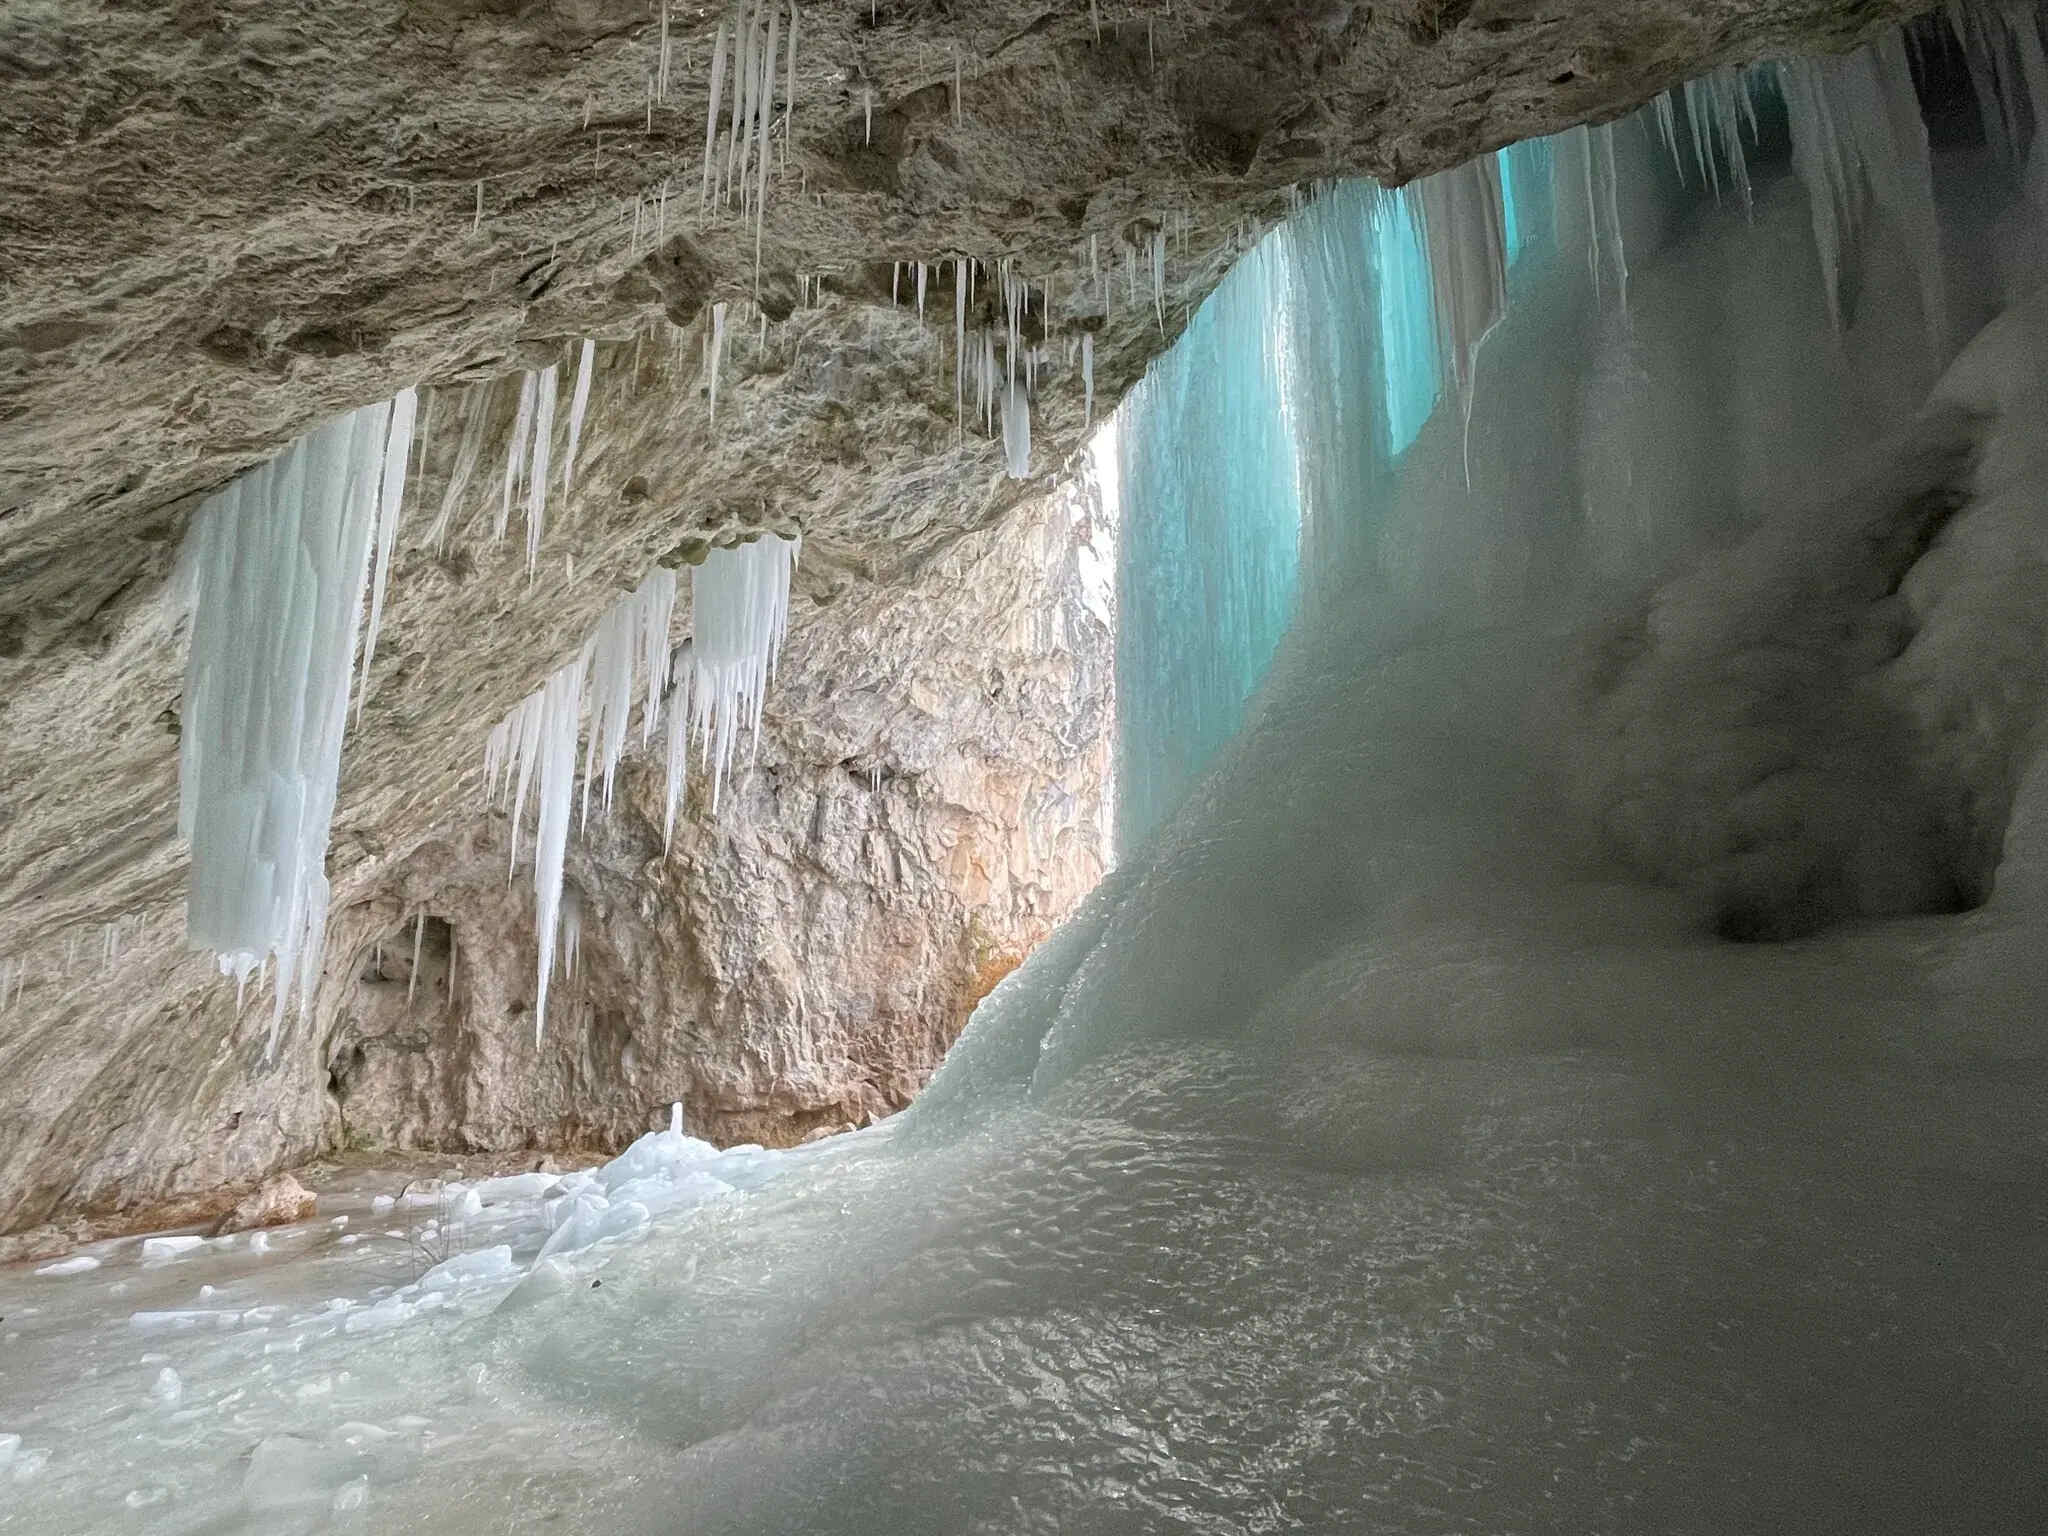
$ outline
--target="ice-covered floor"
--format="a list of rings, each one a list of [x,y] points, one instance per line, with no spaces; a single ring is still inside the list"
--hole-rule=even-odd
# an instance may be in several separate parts
[[[948,1532],[1205,1530],[2036,1531],[2048,1525],[2048,1212],[2048,1066],[1932,1059],[1872,1042],[1789,1063],[1722,1017],[1685,1053],[1569,1050],[1390,1055],[1295,1039],[1278,1071],[1270,1048],[1188,1040],[1118,1050],[962,1139],[918,1148],[914,1125],[779,1154],[713,1154],[684,1138],[649,1137],[634,1168],[483,1183],[454,1264],[418,1280],[403,1211],[356,1209],[299,1228],[148,1259],[135,1239],[97,1246],[98,1269],[0,1280],[10,1458],[0,1528],[24,1531],[280,1532],[329,1529]],[[1821,981],[1840,957],[1814,953],[1774,979]],[[551,1214],[572,1246],[538,1263]],[[1705,961],[1669,943],[1674,975]]]
[[[817,1151],[717,1150],[671,1127],[599,1169],[432,1183],[398,1198],[352,1179],[350,1193],[324,1195],[320,1218],[286,1228],[208,1239],[191,1232],[116,1239],[0,1275],[0,1527],[28,1531],[321,1529],[331,1521],[383,1523],[400,1488],[435,1511],[436,1528],[496,1530],[515,1520],[586,1522],[582,1515],[634,1481],[616,1429],[554,1411],[533,1415],[488,1342],[492,1321],[602,1285],[601,1272],[624,1246],[656,1242],[695,1208],[730,1202],[766,1178],[817,1162]],[[443,1509],[478,1502],[473,1524]]]

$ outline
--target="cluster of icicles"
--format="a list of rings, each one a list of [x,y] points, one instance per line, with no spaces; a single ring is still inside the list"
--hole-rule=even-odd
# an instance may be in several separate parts
[[[305,1008],[321,966],[328,888],[323,869],[359,629],[366,672],[373,657],[419,402],[412,389],[324,425],[208,501],[196,519],[176,587],[194,615],[181,738],[181,827],[193,846],[187,934],[242,983],[273,959],[280,965],[272,1043],[294,980]],[[1928,148],[1911,80],[1908,28],[1848,55],[1717,72],[1659,100],[1655,114],[1682,176],[1686,168],[1676,109],[1683,100],[1695,173],[1748,203],[1742,132],[1756,133],[1754,94],[1767,79],[1787,105],[1795,167],[1807,189],[1830,302],[1839,320],[1841,255],[1875,214],[1896,220],[1916,252],[1929,327],[1944,317]],[[593,704],[584,784],[598,767],[606,796],[625,730],[634,654],[644,654],[643,735],[652,735],[671,673],[664,642],[674,580],[659,571],[604,619],[584,651],[501,725],[492,766],[517,785],[515,811],[538,775],[537,873],[545,991],[586,670]],[[792,547],[770,539],[715,555],[695,574],[696,653],[675,679],[692,697],[670,707],[670,825],[681,793],[683,742],[695,735],[711,764],[714,804],[742,729],[753,727],[785,622]],[[1497,157],[1485,156],[1407,188],[1427,248],[1442,383],[1468,415],[1481,348],[1506,309],[1507,223]],[[732,202],[761,219],[779,59],[788,63],[781,124],[786,152],[794,86],[796,7],[782,53],[778,0],[738,0],[715,45],[700,204]],[[955,412],[964,433],[970,403],[991,435],[1001,430],[1009,474],[1029,474],[1031,399],[1047,352],[1024,341],[1024,317],[1036,305],[1049,332],[1055,297],[998,261],[1001,329],[967,326],[980,262],[953,258]],[[2048,68],[2034,8],[1950,7],[1947,18],[1968,62],[1994,149],[2012,155],[2028,124],[2048,121]],[[551,366],[524,373],[493,529],[503,539],[516,503],[524,509],[528,573],[535,571],[551,482],[558,372]],[[1626,310],[1627,268],[1615,206],[1612,126],[1581,129],[1591,266]],[[477,471],[490,413],[473,406],[429,543],[439,548]],[[594,345],[585,341],[570,406],[561,486],[570,487],[591,385]],[[1155,321],[1165,331],[1166,224],[1144,237]],[[715,303],[704,346],[714,415],[728,310]],[[1090,237],[1083,302],[1109,307],[1114,283]],[[921,317],[930,281],[946,263],[897,263],[898,288],[907,271]],[[1093,335],[1069,338],[1080,365],[1087,418],[1093,417]],[[1121,241],[1127,298],[1140,300],[1139,246]],[[731,111],[718,131],[730,60]],[[2048,179],[2036,132],[2036,176]]]
[[[24,954],[0,960],[0,1014],[18,1002],[31,974],[41,972],[67,976],[74,974],[88,953],[82,944],[80,931],[73,929],[65,934],[61,959],[47,960],[33,954]],[[125,914],[101,924],[97,948],[97,972],[103,974],[109,972],[120,957],[130,936],[128,930],[141,921],[135,914]]]
[[[325,862],[359,639],[364,686],[374,659],[413,445],[426,436],[416,391],[409,389],[316,429],[203,504],[184,545],[171,595],[175,609],[192,617],[181,732],[181,831],[192,847],[186,932],[193,945],[211,949],[244,996],[250,979],[279,964],[269,1041],[273,1050],[291,988],[297,985],[303,1018],[321,972],[329,894]],[[507,537],[515,504],[524,509],[528,573],[535,569],[552,482],[559,372],[554,366],[524,372],[493,522],[494,537]],[[487,391],[476,391],[445,494],[426,542],[440,549],[477,473],[490,418]],[[571,490],[594,375],[595,343],[582,342],[559,475],[561,493]],[[618,722],[600,714],[593,727],[612,743],[607,770],[623,731],[623,705]],[[30,967],[24,959],[5,975],[17,995]],[[120,938],[111,925],[104,945],[110,962]],[[600,710],[615,706],[601,688],[592,695]],[[721,719],[705,726],[732,735]]]
[[[363,646],[365,676],[373,657],[414,428],[418,396],[408,388],[392,400],[352,411],[299,439],[276,459],[241,477],[202,505],[184,547],[173,596],[193,613],[180,736],[180,829],[192,847],[186,930],[193,944],[212,949],[241,988],[274,957],[280,967],[270,1035],[273,1044],[294,979],[305,1011],[321,969],[329,892],[325,859],[366,588],[371,606]]]
[[[1661,95],[1654,103],[1655,120],[1681,180],[1691,171],[1719,197],[1726,191],[1748,212],[1752,195],[1743,137],[1756,141],[1758,95],[1775,88],[1786,108],[1794,169],[1806,191],[1831,319],[1841,327],[1843,258],[1870,219],[1881,214],[1896,224],[1913,256],[1930,338],[1946,333],[1946,307],[1929,146],[1907,54],[1919,34],[1903,27],[1845,55],[1781,60],[1744,69],[1725,68]],[[1457,398],[1468,422],[1480,349],[1506,310],[1508,258],[1498,156],[1484,156],[1409,186],[1429,260],[1443,388]],[[2048,65],[2035,6],[1992,8],[1950,5],[1945,16],[1971,72],[1993,150],[2011,158],[2022,136],[2021,122],[2048,123]],[[1597,288],[1604,277],[1625,314],[1628,268],[1616,204],[1614,124],[1580,128],[1589,265]],[[2048,161],[2037,133],[2032,178],[2048,184]],[[1679,126],[1681,100],[1690,143],[1682,142]]]
[[[493,525],[493,539],[501,541],[508,535],[515,503],[523,508],[528,579],[535,574],[547,507],[559,382],[557,365],[520,373],[520,390]],[[472,391],[461,440],[437,515],[427,534],[427,544],[444,551],[450,530],[476,476],[491,417],[488,389]],[[581,343],[577,375],[570,402],[566,447],[561,467],[561,492],[566,496],[573,487],[575,466],[590,398],[595,362],[595,342],[586,339]]]
[[[587,826],[593,785],[600,786],[600,807],[609,809],[636,691],[641,698],[641,742],[650,744],[666,710],[665,841],[671,838],[684,793],[689,745],[694,740],[711,777],[714,814],[742,733],[757,740],[762,707],[787,627],[789,588],[801,541],[769,536],[731,548],[714,550],[691,573],[694,638],[672,653],[669,638],[677,594],[676,573],[658,566],[637,588],[607,609],[578,655],[555,672],[490,731],[485,754],[485,794],[493,806],[511,800],[511,868],[516,868],[529,791],[536,805],[533,863],[538,951],[536,1042],[540,1041],[559,935],[573,948],[581,924],[563,922],[563,870],[578,773],[577,738],[583,737],[579,820]]]

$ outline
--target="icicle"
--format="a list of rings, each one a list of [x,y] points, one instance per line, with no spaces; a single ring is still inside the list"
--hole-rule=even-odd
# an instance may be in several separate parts
[[[561,915],[562,944],[564,955],[563,971],[565,978],[573,979],[576,969],[582,925],[582,900],[574,890],[565,892]]]
[[[924,319],[928,271],[928,264],[921,260],[916,263],[916,308],[920,321]]]
[[[746,0],[735,0],[735,29],[732,53],[733,87],[725,162],[722,175],[721,198],[729,202],[741,170],[741,145],[742,123],[747,114],[746,95],[752,72],[749,66],[754,16]]]
[[[416,993],[423,944],[424,914],[416,915],[411,971],[409,975],[407,998],[409,1006],[413,1001]]]
[[[2033,8],[2022,6],[1999,14],[2003,23],[2011,35],[2018,53],[2034,126],[2034,132],[2025,170],[2030,193],[2038,209],[2048,207],[2048,50],[2044,50],[2040,24]]]
[[[686,641],[673,653],[671,664],[673,680],[668,705],[665,764],[664,850],[671,846],[676,813],[682,803],[686,779],[686,760],[691,716],[690,695],[692,677],[691,642]]]
[[[1596,298],[1600,292],[1602,272],[1613,278],[1619,311],[1627,324],[1627,266],[1618,203],[1617,174],[1611,124],[1582,128],[1579,149],[1583,156],[1589,255]]]
[[[393,398],[383,460],[374,543],[371,603],[365,637],[360,686],[357,691],[356,719],[359,726],[380,628],[385,591],[402,505],[406,466],[409,458],[417,403],[417,391],[408,387]]]
[[[566,451],[563,467],[563,490],[565,497],[572,487],[575,463],[588,404],[594,368],[595,341],[585,338],[580,349],[578,373],[571,400]]]
[[[1002,405],[1002,429],[1008,476],[1020,480],[1029,478],[1030,442],[1029,406],[1025,391],[1013,381],[1005,387]]]
[[[758,134],[760,146],[755,206],[756,228],[754,275],[754,295],[757,305],[759,300],[767,183],[770,159],[768,133],[772,118],[776,58],[778,50],[780,8],[770,11],[767,40],[762,63]]]
[[[717,398],[726,324],[727,304],[722,301],[713,304],[711,308],[712,326],[706,365],[708,377],[709,411],[710,421],[715,424]]]
[[[1981,8],[1952,0],[1945,12],[1962,51],[1973,87],[1987,141],[2000,161],[2016,161],[2019,129],[1998,46],[1991,40]]]
[[[521,391],[513,428],[508,447],[506,468],[499,512],[494,524],[494,539],[502,540],[508,531],[513,502],[526,462],[538,387],[536,375],[529,370],[521,375]]]
[[[552,442],[553,420],[557,396],[558,368],[552,363],[539,372],[530,470],[527,481],[527,567],[530,579],[535,573],[539,548],[543,531]]]
[[[1841,253],[1867,220],[1869,202],[1891,214],[1915,263],[1930,344],[1939,356],[1944,350],[1947,326],[1940,240],[1935,211],[1929,150],[1902,42],[1895,34],[1842,58],[1785,60],[1775,66],[1791,126],[1794,167],[1806,187],[1830,315],[1838,329],[1844,323],[1840,292]]]
[[[794,144],[794,110],[796,99],[796,69],[797,37],[799,17],[797,4],[791,0],[790,9],[790,25],[787,47],[787,77],[785,94],[784,145],[784,164],[786,170],[789,153]]]
[[[543,1038],[548,985],[553,965],[571,799],[575,769],[575,752],[582,682],[582,665],[580,657],[552,674],[545,688],[545,726],[540,765],[539,816],[536,844],[534,878],[539,949],[535,1041],[537,1047]]]
[[[717,123],[724,81],[724,69],[727,45],[727,23],[722,20],[718,27],[713,48],[700,202],[700,217],[709,205],[714,185],[714,153],[717,140]]]
[[[956,399],[956,432],[964,433],[964,418],[963,413],[965,366],[965,322],[969,276],[969,263],[964,256],[956,254],[954,259],[956,312],[955,319]]]
[[[956,127],[962,126],[964,120],[962,110],[962,67],[960,51],[956,42],[953,49],[954,55],[953,119]]]
[[[546,697],[544,688],[521,703],[507,720],[513,751],[516,755],[517,779],[510,822],[510,852],[507,878],[509,883],[517,867],[519,838],[526,798],[540,756],[546,720]]]
[[[666,102],[671,58],[671,43],[667,0],[661,2],[659,63],[657,93],[660,100]]]
[[[1661,140],[1670,156],[1680,181],[1684,185],[1684,163],[1680,151],[1677,134],[1674,97],[1670,90],[1658,94],[1654,101],[1654,112]]]
[[[715,813],[741,729],[757,741],[763,701],[787,626],[789,583],[801,542],[769,536],[733,549],[712,549],[703,565],[692,569],[693,642],[690,698],[692,733],[703,744],[712,773],[712,808]]]
[[[1486,155],[1414,183],[1431,273],[1439,365],[1447,392],[1458,398],[1467,436],[1467,483],[1469,487],[1469,428],[1478,354],[1506,307],[1506,261],[1498,156]]]
[[[898,261],[892,261],[892,283],[891,287],[892,307],[900,307],[900,279],[902,263]]]
[[[483,183],[481,179],[476,183],[475,196],[475,209],[472,228],[472,235],[480,230],[481,219],[483,214]]]
[[[324,948],[328,890],[324,869],[357,639],[362,624],[371,553],[393,450],[390,403],[351,412],[299,439],[275,460],[239,478],[205,504],[193,527],[196,592],[180,749],[180,829],[192,846],[186,929],[193,944],[216,950],[224,972],[246,977],[262,956],[280,960],[270,1037],[273,1049],[296,971],[302,1016],[308,1014]],[[394,481],[402,492],[404,456]]]
[[[1166,243],[1163,231],[1155,231],[1151,237],[1151,261],[1155,311],[1160,334],[1164,336],[1163,299],[1165,272]]]
[[[871,86],[864,86],[863,90],[864,106],[864,145],[872,145],[872,122],[873,92]]]
[[[1094,391],[1094,355],[1093,332],[1083,332],[1080,344],[1081,368],[1084,387],[1084,430],[1092,426],[1092,415]]]
[[[643,711],[643,746],[650,743],[669,684],[671,653],[669,639],[678,588],[676,574],[668,568],[657,566],[643,581],[635,596],[637,613],[642,631],[642,656],[646,677]]]

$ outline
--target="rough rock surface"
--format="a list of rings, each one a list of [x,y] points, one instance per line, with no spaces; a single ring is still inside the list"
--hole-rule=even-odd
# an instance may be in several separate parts
[[[317,1213],[317,1197],[289,1174],[280,1174],[269,1178],[236,1205],[214,1228],[215,1236],[266,1227],[285,1225],[310,1218]]]
[[[855,0],[799,8],[794,137],[778,143],[761,230],[729,210],[699,211],[713,35],[724,7],[671,10],[669,92],[649,105],[663,35],[649,0],[22,0],[0,19],[0,169],[0,490],[9,564],[67,555],[272,452],[315,421],[418,380],[485,376],[571,337],[620,334],[656,314],[688,326],[708,299],[753,299],[779,321],[814,279],[847,302],[885,303],[894,262],[1006,257],[1052,300],[1046,332],[1108,326],[1103,392],[1113,399],[1242,246],[1244,221],[1271,222],[1313,180],[1361,172],[1401,181],[1515,139],[1617,114],[1687,76],[1777,50],[1845,45],[1924,5],[1912,0],[1391,0],[1244,0],[1152,6]],[[1103,303],[1087,282],[1090,249],[1112,271],[1143,261],[1158,230],[1170,233],[1166,302]],[[33,644],[54,614],[8,614],[8,647]],[[950,271],[931,319],[949,330]]]
[[[6,777],[30,792],[3,832],[8,954],[41,957],[21,1001],[0,1017],[0,1222],[21,1227],[56,1211],[152,1201],[263,1173],[337,1146],[613,1148],[683,1101],[694,1129],[722,1140],[790,1141],[898,1108],[934,1065],[975,1000],[1093,885],[1102,868],[1111,641],[1087,496],[1001,501],[988,529],[906,537],[881,582],[822,518],[804,547],[795,619],[758,752],[712,817],[698,782],[667,854],[661,845],[660,766],[629,755],[616,805],[571,839],[567,890],[584,914],[576,975],[556,982],[544,1044],[533,1048],[534,910],[526,866],[508,883],[505,812],[481,805],[481,744],[488,725],[576,645],[602,608],[658,558],[698,552],[676,528],[724,529],[659,509],[652,492],[708,453],[703,407],[668,375],[676,356],[626,343],[603,347],[577,489],[535,585],[526,583],[520,539],[490,539],[495,486],[466,500],[443,553],[429,537],[458,432],[436,433],[402,539],[363,725],[349,736],[329,867],[335,890],[326,969],[309,1029],[288,1023],[275,1060],[263,1059],[268,1000],[236,1013],[234,987],[182,946],[182,859],[175,836],[176,720],[184,648],[160,598],[167,546],[105,618],[115,639],[103,654],[77,653],[10,696]],[[67,794],[63,778],[91,760],[98,795]],[[84,718],[93,723],[59,762],[38,758]],[[914,321],[873,321],[917,354]],[[110,966],[99,924],[124,914]]]
[[[0,16],[0,957],[34,964],[25,994],[0,1015],[0,1231],[61,1214],[182,1198],[268,1173],[347,1138],[482,1146],[619,1140],[679,1096],[709,1134],[787,1140],[901,1103],[978,991],[1076,898],[1097,872],[1107,644],[1079,577],[1078,532],[1048,482],[1083,434],[1075,339],[1094,334],[1099,417],[1249,241],[1315,178],[1368,171],[1399,180],[1525,135],[1616,114],[1687,74],[1783,48],[1841,46],[1916,7],[1887,0],[1613,0],[1538,8],[1515,0],[1035,7],[900,0],[801,7],[794,133],[778,133],[762,224],[699,203],[709,55],[721,9],[670,9],[671,88],[650,107],[661,25],[647,0],[188,0],[84,5],[24,0]],[[314,1019],[263,1061],[262,1020],[182,947],[174,765],[183,649],[159,596],[196,498],[326,416],[420,380],[439,387],[363,723],[350,737],[330,859],[336,913]],[[522,881],[505,888],[503,821],[476,806],[481,736],[651,564],[758,527],[806,533],[794,635],[758,764],[716,825],[697,812],[664,858],[642,780],[572,854],[570,883],[587,911],[583,963],[538,1057],[527,1045],[532,926]],[[519,366],[564,362],[580,337],[600,337],[601,374],[574,498],[552,512],[537,582],[486,531]],[[1024,338],[1046,348],[1034,403],[1037,483],[1000,479],[1001,447],[955,413],[951,253],[981,260],[971,325],[994,324],[998,260],[1032,284]],[[441,538],[428,536],[467,412],[486,412],[485,468]],[[704,363],[711,302],[732,306],[717,422],[708,420]],[[424,971],[409,1003],[412,919],[425,913]],[[940,262],[919,316],[913,261]]]

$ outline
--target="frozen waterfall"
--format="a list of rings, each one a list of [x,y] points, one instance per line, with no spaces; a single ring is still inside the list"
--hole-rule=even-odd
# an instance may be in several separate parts
[[[122,1319],[116,1334],[31,1332],[5,1361],[35,1405],[0,1428],[0,1470],[42,1456],[12,1495],[44,1529],[404,1529],[736,1533],[2041,1531],[2048,1523],[2043,1147],[2048,1147],[2048,759],[2048,308],[2025,90],[2032,11],[1956,37],[1932,22],[1859,62],[1706,81],[1611,127],[1515,148],[1450,189],[1326,188],[1244,260],[1119,415],[1122,862],[1091,900],[984,1002],[927,1093],[894,1122],[783,1153],[705,1147],[670,1119],[604,1168],[475,1188],[476,1250],[412,1277],[313,1251],[273,1278],[246,1252],[164,1250],[36,1280],[32,1306]],[[785,611],[752,564],[699,591],[692,716],[719,753],[753,712]],[[1993,81],[1922,148],[1898,117],[1904,96]],[[573,774],[576,696],[535,731]],[[529,776],[524,720],[508,722],[493,766]],[[617,701],[634,651],[621,624],[601,686]]]

